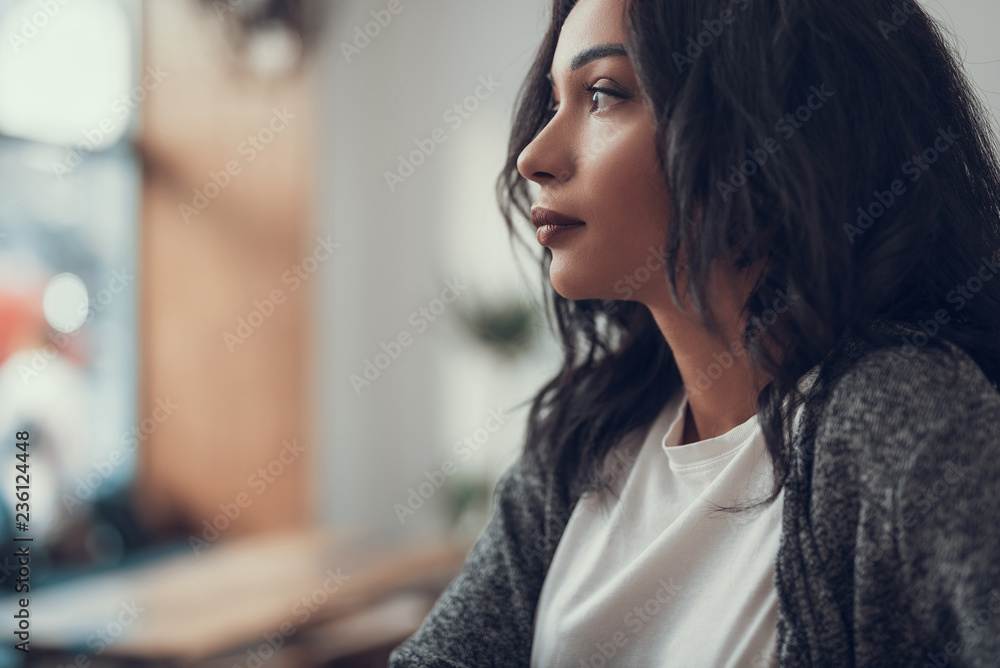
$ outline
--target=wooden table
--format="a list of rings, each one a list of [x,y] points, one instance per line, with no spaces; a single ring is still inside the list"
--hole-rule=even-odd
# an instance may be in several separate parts
[[[241,655],[246,666],[251,657],[282,653],[299,658],[293,665],[321,665],[334,659],[398,643],[415,631],[444,587],[458,574],[471,545],[444,538],[434,540],[380,539],[364,531],[313,529],[221,541],[197,554],[188,550],[143,565],[57,584],[31,592],[31,651],[50,650],[63,654],[62,666],[71,666],[79,653],[94,666],[98,658],[159,663],[214,663],[211,659]],[[4,615],[14,602],[8,598],[0,603]],[[82,658],[75,663],[81,668],[87,665]]]

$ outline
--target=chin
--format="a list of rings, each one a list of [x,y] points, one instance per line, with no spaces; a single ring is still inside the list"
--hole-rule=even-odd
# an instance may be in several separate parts
[[[554,265],[550,269],[550,281],[554,290],[565,299],[573,300],[604,299],[609,297],[593,285],[593,277],[581,275],[580,271],[569,271]]]

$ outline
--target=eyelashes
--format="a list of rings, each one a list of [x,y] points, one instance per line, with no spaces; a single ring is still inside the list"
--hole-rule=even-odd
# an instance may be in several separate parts
[[[634,96],[614,89],[584,83],[582,86],[583,91],[589,95],[592,101],[592,104],[589,110],[590,114],[606,111],[620,102],[629,99]],[[551,120],[558,111],[558,105],[552,100],[553,96],[550,93],[549,102],[546,108],[546,115],[544,119],[545,123]],[[610,100],[610,103],[602,107],[599,100],[601,96]]]
[[[593,107],[591,109],[592,113],[603,110],[598,104],[597,95],[605,95],[616,101],[611,106],[632,96],[607,88],[593,86],[585,84],[583,87],[585,91],[592,94]]]

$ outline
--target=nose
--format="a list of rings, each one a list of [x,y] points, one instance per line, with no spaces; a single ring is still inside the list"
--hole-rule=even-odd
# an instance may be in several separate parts
[[[553,118],[522,151],[518,157],[517,166],[519,173],[525,178],[543,186],[554,183],[564,183],[570,179],[573,173],[573,160],[569,150],[570,143],[560,134]]]

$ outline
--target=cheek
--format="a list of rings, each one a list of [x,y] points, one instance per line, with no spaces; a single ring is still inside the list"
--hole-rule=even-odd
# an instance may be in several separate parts
[[[601,263],[604,282],[614,282],[626,276],[636,279],[631,284],[651,280],[650,267],[658,267],[665,241],[671,203],[667,187],[657,164],[653,135],[646,127],[640,127],[628,132],[621,132],[614,143],[609,144],[600,160],[599,179],[592,188],[603,224],[600,231]]]
[[[606,143],[602,152],[595,157],[589,191],[593,194],[593,203],[600,211],[600,217],[606,220],[610,231],[619,232],[627,230],[631,238],[644,248],[654,241],[665,237],[665,227],[668,221],[671,202],[666,184],[657,164],[653,132],[642,123],[634,127],[621,129]]]

